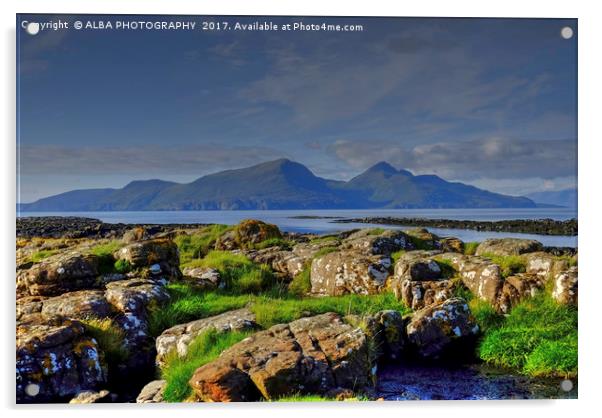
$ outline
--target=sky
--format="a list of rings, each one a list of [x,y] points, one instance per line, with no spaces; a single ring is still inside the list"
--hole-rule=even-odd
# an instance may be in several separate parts
[[[432,174],[514,196],[577,186],[577,21],[573,19],[493,19],[266,17],[82,16],[18,15],[18,29],[23,21],[69,21],[69,30],[43,30],[32,36],[19,28],[17,35],[17,110],[19,203],[74,189],[123,186],[133,180],[156,178],[184,182],[225,169],[244,167],[282,157],[303,163],[319,177],[347,180],[381,160],[417,174]],[[295,31],[199,31],[200,22],[208,20],[247,23],[268,21],[280,25],[293,22],[360,24],[364,30],[353,32]],[[197,31],[129,30],[74,30],[74,21],[120,20],[197,21]],[[561,37],[561,28],[572,27],[574,35],[570,40]]]

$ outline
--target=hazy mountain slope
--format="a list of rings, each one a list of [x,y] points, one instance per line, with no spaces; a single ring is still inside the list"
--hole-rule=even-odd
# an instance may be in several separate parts
[[[550,191],[533,193],[526,196],[534,201],[538,203],[561,206],[571,208],[577,208],[578,194],[577,189],[572,188],[556,191]]]
[[[330,180],[318,177],[303,165],[286,159],[280,159],[245,168],[225,171],[205,176],[187,184],[181,184],[159,180],[135,181],[120,189],[99,189],[74,191],[42,199],[34,203],[20,205],[23,211],[81,211],[104,210],[223,210],[246,209],[330,209],[343,208],[352,209],[375,208],[476,208],[535,207],[535,203],[527,198],[507,196],[490,192],[460,183],[450,183],[435,175],[415,176],[408,171],[397,169],[382,161],[347,182]]]

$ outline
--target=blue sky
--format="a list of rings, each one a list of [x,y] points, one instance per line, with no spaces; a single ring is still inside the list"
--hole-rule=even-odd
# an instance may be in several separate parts
[[[363,32],[303,32],[107,31],[81,30],[43,31],[34,36],[18,30],[18,109],[20,201],[26,202],[75,188],[120,187],[135,179],[158,178],[186,182],[208,173],[284,157],[301,162],[319,176],[346,180],[382,159],[418,174],[430,173],[512,195],[576,186],[577,107],[576,102],[577,39],[562,39],[560,29],[568,25],[577,33],[576,20],[542,19],[281,18],[229,17],[214,19],[248,23],[254,21],[363,24]],[[112,17],[42,16],[20,15],[21,20],[106,20]],[[158,20],[189,20],[172,16],[151,18]],[[196,22],[208,19],[194,16]]]

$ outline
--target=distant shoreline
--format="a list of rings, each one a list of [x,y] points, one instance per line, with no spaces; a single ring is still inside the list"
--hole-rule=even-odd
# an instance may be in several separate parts
[[[575,218],[563,221],[548,219],[541,219],[529,220],[525,219],[490,221],[482,221],[439,219],[417,218],[371,217],[366,217],[364,218],[352,218],[334,219],[330,222],[337,223],[360,223],[432,228],[451,229],[458,229],[497,232],[530,233],[528,234],[547,235],[578,236],[578,222]]]

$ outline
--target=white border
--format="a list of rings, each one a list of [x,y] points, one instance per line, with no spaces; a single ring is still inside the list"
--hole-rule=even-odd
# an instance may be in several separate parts
[[[536,416],[559,417],[587,416],[602,408],[598,405],[600,382],[601,313],[596,309],[600,303],[602,277],[599,266],[600,236],[597,216],[602,213],[600,203],[601,159],[599,142],[602,138],[600,126],[600,79],[602,72],[599,43],[602,39],[602,23],[594,1],[560,1],[530,2],[523,0],[499,0],[495,3],[488,1],[453,0],[401,2],[373,0],[363,2],[300,0],[295,1],[239,0],[221,1],[161,0],[86,0],[29,0],[11,1],[0,2],[3,40],[1,62],[3,99],[0,103],[4,134],[1,153],[3,160],[2,251],[4,314],[6,319],[2,340],[2,371],[0,392],[7,415],[58,417],[89,415],[106,417],[112,410],[131,415],[144,414],[150,417],[176,413],[223,417],[243,415],[247,417],[272,415],[277,416],[304,417],[315,414],[343,414],[351,417],[377,414],[381,416],[471,416],[504,417],[527,414]],[[155,406],[119,405],[86,407],[76,407],[63,405],[14,407],[14,290],[12,278],[14,274],[15,162],[15,17],[16,13],[83,13],[300,15],[487,17],[552,17],[579,18],[578,32],[579,46],[579,171],[580,275],[581,279],[579,401],[454,401],[386,403],[298,404],[208,405],[163,405]]]

